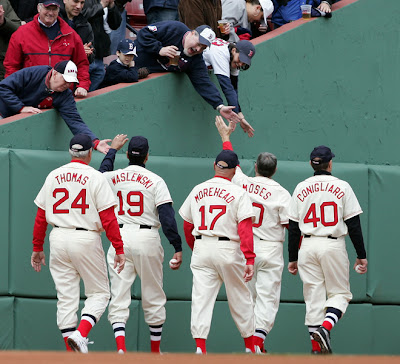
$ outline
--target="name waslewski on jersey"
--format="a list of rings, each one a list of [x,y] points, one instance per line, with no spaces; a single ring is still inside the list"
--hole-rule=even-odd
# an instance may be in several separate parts
[[[337,187],[333,184],[328,182],[317,182],[313,184],[302,189],[301,192],[297,196],[298,199],[302,202],[307,198],[309,194],[319,192],[328,192],[333,194],[337,199],[341,199],[345,194],[346,193],[340,189],[342,188]]]
[[[151,179],[139,173],[133,172],[135,173],[127,172],[121,172],[121,173],[114,176],[111,180],[113,184],[114,185],[115,185],[122,182],[136,182],[141,184],[148,189],[149,188],[154,184]]]

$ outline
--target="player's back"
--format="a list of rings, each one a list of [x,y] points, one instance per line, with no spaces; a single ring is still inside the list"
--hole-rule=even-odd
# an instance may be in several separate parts
[[[166,203],[172,203],[172,199],[165,181],[159,176],[143,167],[136,165],[131,165],[126,168],[104,173],[118,201],[116,212],[117,219],[119,224],[135,224],[152,226],[157,228],[161,227],[158,215],[157,206]]]
[[[111,190],[102,174],[88,165],[76,162],[71,162],[52,171],[47,177],[44,185],[35,200],[36,205],[37,205],[46,211],[46,219],[48,223],[61,227],[68,228],[82,228],[95,231],[103,231],[99,213],[104,210],[115,205],[115,200]]]
[[[237,167],[235,175],[232,182],[241,187],[247,192],[251,200],[256,216],[253,226],[253,231],[254,235],[263,240],[270,241],[279,241],[283,242],[285,238],[284,224],[288,224],[288,218],[287,214],[290,201],[290,193],[277,182],[269,178],[260,176],[254,177],[249,177],[243,173],[240,167]]]
[[[227,237],[231,240],[239,241],[239,237],[237,229],[237,224],[243,220],[254,215],[250,200],[243,189],[235,185],[230,181],[223,178],[215,177],[194,187],[187,199],[190,203],[190,212],[191,218],[188,216],[186,221],[193,221],[195,234],[201,235],[212,236]],[[184,216],[190,213],[183,208],[186,204],[186,200],[181,210]]]
[[[339,237],[347,234],[347,227],[344,221],[363,212],[352,189],[348,183],[333,176],[324,174],[311,177],[300,183],[296,187],[292,197],[289,209],[289,218],[299,223],[299,227],[303,234],[319,236],[328,236]]]

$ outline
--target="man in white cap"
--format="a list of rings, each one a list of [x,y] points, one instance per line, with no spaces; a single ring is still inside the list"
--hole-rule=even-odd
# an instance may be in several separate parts
[[[73,134],[85,134],[91,137],[94,148],[101,152],[106,154],[109,148],[106,140],[99,140],[82,119],[76,107],[76,103],[70,89],[71,83],[78,83],[77,74],[77,66],[71,61],[61,61],[52,68],[49,66],[37,66],[25,68],[12,74],[0,83],[0,119],[21,113],[30,113],[34,114],[41,113],[43,109],[56,108]]]
[[[237,42],[240,40],[249,40],[252,38],[251,31],[251,23],[263,21],[267,25],[267,18],[275,10],[271,0],[248,0],[244,1],[230,0],[222,0],[222,19],[228,20],[231,26],[230,29],[229,42]]]
[[[211,45],[215,38],[215,32],[207,25],[202,25],[191,31],[185,24],[175,21],[165,21],[163,22],[155,23],[141,29],[138,33],[136,42],[138,57],[136,61],[136,67],[147,67],[150,73],[159,72],[185,72],[190,79],[195,89],[203,98],[207,102],[225,118],[237,123],[241,121],[236,113],[232,111],[235,106],[225,106],[221,96],[217,88],[210,80],[206,66],[202,57],[202,52]],[[171,60],[177,55],[180,51],[178,65],[171,64]]]

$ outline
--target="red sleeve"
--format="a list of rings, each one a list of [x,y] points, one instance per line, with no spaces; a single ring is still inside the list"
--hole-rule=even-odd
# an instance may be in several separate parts
[[[240,248],[244,255],[247,261],[247,265],[254,265],[254,258],[257,256],[254,252],[254,245],[252,225],[252,218],[250,217],[238,223],[238,232],[240,239],[241,243],[240,244]]]
[[[47,223],[45,214],[45,210],[38,208],[35,220],[33,232],[33,251],[38,252],[44,251],[43,250],[43,246],[47,228]]]
[[[225,141],[227,142],[223,142],[223,150],[229,150],[233,151],[233,147],[231,142],[229,141]]]
[[[18,31],[14,32],[10,39],[7,50],[4,60],[3,65],[5,69],[5,77],[7,77],[13,73],[23,68],[23,52],[21,48],[21,42],[19,38],[20,31],[19,33]]]
[[[114,211],[114,206],[100,212],[99,214],[102,224],[102,225],[105,230],[107,238],[110,240],[115,250],[117,255],[124,254],[123,246],[123,242],[120,233],[119,227]]]
[[[184,220],[184,225],[183,225],[185,237],[187,243],[191,250],[193,250],[194,246],[195,238],[192,234],[192,232],[194,228],[194,224],[192,224]]]

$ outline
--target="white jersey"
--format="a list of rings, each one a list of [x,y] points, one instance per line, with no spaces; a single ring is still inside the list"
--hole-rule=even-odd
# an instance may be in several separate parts
[[[246,190],[252,202],[256,215],[253,225],[253,234],[263,240],[277,242],[283,242],[285,238],[285,233],[283,224],[288,224],[288,209],[290,201],[290,193],[278,183],[272,179],[264,177],[249,177],[244,174],[239,166],[237,167],[235,175],[232,180],[232,182]]]
[[[316,175],[305,180],[297,185],[291,199],[289,207],[289,219],[298,222],[300,230],[304,234],[324,237],[328,236],[339,237],[347,235],[348,229],[344,221],[362,213],[362,210],[354,193],[351,187],[347,182],[330,175]]]
[[[59,227],[68,228],[82,228],[93,231],[104,231],[99,215],[100,212],[116,205],[116,201],[112,192],[104,176],[98,171],[88,165],[77,162],[72,162],[53,171],[48,175],[42,188],[34,201],[37,206],[46,211],[46,219],[48,223]]]
[[[193,189],[181,207],[179,213],[184,220],[190,223],[194,224],[193,235],[203,235],[212,237],[216,236],[221,237],[226,237],[234,241],[240,241],[238,233],[238,223],[250,217],[252,218],[255,216],[250,199],[244,190],[225,178],[215,177],[198,185]]]
[[[119,224],[133,224],[146,225],[159,228],[160,224],[158,213],[157,206],[167,203],[172,203],[172,199],[165,181],[159,176],[143,167],[136,165],[131,165],[126,168],[104,173],[105,176],[118,200],[118,204],[116,210],[117,219]]]
[[[239,70],[235,68],[231,68],[230,53],[228,46],[229,46],[229,42],[219,38],[216,38],[212,43],[210,47],[205,49],[203,53],[203,58],[207,66],[208,67],[212,66],[214,74],[219,74],[230,78],[231,75],[235,76],[239,76]]]

